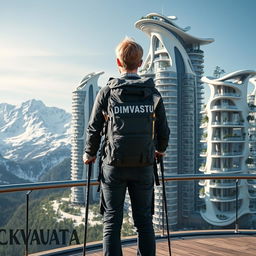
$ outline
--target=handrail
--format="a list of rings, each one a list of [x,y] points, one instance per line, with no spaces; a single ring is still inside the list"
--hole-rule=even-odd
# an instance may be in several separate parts
[[[37,190],[55,188],[75,187],[80,186],[87,186],[87,180],[83,179],[79,179],[81,180],[68,180],[60,181],[46,182],[26,183],[20,184],[0,185],[0,193],[17,192],[22,191],[33,190]],[[99,183],[96,179],[92,179],[90,185],[94,185],[93,186],[100,184]]]
[[[29,243],[28,242],[28,231],[29,209],[29,194],[34,190],[71,187],[87,186],[87,180],[83,179],[78,180],[72,180],[56,181],[46,182],[28,183],[18,184],[0,185],[0,193],[6,193],[24,191],[28,191],[26,194],[26,230],[25,251],[25,255],[28,256]],[[237,175],[227,174],[182,174],[180,175],[173,175],[165,176],[164,181],[190,181],[194,180],[221,179],[232,179],[236,180],[236,215],[235,228],[234,233],[238,234],[238,179],[256,179],[256,174],[235,174]],[[94,186],[100,184],[96,179],[91,179],[90,185]]]
[[[18,184],[0,185],[0,193],[5,193],[22,191],[33,190],[37,190],[55,188],[75,187],[80,186],[87,186],[87,180],[83,179],[79,179],[81,180],[72,180],[56,181],[46,182],[26,183]],[[256,174],[238,174],[234,175],[230,174],[218,174],[214,175],[210,174],[182,174],[180,175],[173,175],[165,176],[165,181],[185,181],[196,180],[219,179],[256,179]],[[90,185],[95,186],[99,184],[99,183],[96,179],[92,179]]]

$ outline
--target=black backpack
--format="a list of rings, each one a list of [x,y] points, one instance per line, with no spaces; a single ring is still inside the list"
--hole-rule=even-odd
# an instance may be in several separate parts
[[[124,80],[116,79],[109,85],[110,89],[108,100],[107,114],[108,118],[106,130],[106,139],[105,152],[107,164],[120,167],[141,167],[151,165],[154,163],[154,151],[155,153],[154,136],[155,108],[161,96],[155,94],[153,79]]]

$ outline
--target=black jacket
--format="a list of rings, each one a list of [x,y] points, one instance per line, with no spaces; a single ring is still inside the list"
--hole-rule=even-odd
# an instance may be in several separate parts
[[[152,78],[142,78],[131,77],[127,78],[122,78],[110,79],[107,85],[99,91],[95,100],[87,130],[87,134],[85,150],[86,153],[91,156],[96,156],[98,150],[100,146],[101,136],[105,121],[104,117],[103,112],[107,112],[107,108],[108,100],[110,89],[117,86],[119,87],[123,85],[130,86],[140,86],[142,84],[148,88],[152,89],[152,94],[159,95],[160,99],[155,110],[156,119],[155,124],[155,144],[156,150],[160,152],[164,152],[168,145],[169,135],[170,131],[168,127],[164,106],[162,98],[160,94],[156,88]]]

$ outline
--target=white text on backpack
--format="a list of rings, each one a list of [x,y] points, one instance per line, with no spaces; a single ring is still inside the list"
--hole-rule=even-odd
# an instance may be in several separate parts
[[[127,106],[114,106],[114,114],[122,114],[145,113],[153,113],[153,105],[129,105]]]

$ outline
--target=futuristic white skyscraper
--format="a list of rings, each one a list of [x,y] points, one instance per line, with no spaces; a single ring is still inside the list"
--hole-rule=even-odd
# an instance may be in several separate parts
[[[76,180],[86,178],[85,176],[86,172],[82,157],[83,157],[86,135],[86,130],[92,109],[95,98],[99,90],[98,83],[98,78],[104,72],[99,72],[97,73],[91,73],[84,77],[80,84],[73,93],[72,98],[72,134],[71,141],[72,145],[71,154],[71,179]],[[84,188],[80,187],[73,187],[72,190],[71,199],[72,203],[83,204],[85,200],[84,195]],[[97,171],[98,165],[97,163],[93,165],[92,178],[97,178]],[[95,199],[95,186],[93,189],[92,198]]]
[[[201,156],[207,159],[200,169],[204,174],[234,174],[255,172],[255,167],[253,171],[253,161],[250,161],[250,154],[254,154],[255,143],[255,125],[251,116],[254,116],[255,110],[254,100],[248,106],[247,99],[247,88],[249,80],[256,72],[248,70],[231,73],[217,79],[205,77],[201,80],[210,85],[211,94],[204,113],[207,117],[206,119],[205,132],[202,142],[206,144]],[[200,196],[205,202],[205,206],[201,213],[202,217],[210,224],[220,226],[226,226],[235,221],[236,213],[236,180],[208,180],[199,183],[203,188],[201,189]],[[238,217],[248,213],[256,213],[256,183],[248,180],[240,180],[238,184]],[[252,152],[249,151],[249,144],[251,144]]]
[[[203,72],[204,53],[199,47],[213,42],[213,39],[203,39],[197,38],[188,34],[189,27],[183,29],[179,27],[173,22],[177,17],[168,17],[155,13],[151,13],[136,22],[135,26],[147,34],[150,38],[150,47],[148,55],[145,61],[141,75],[154,78],[157,88],[163,97],[169,126],[171,131],[168,148],[164,161],[165,171],[166,175],[173,175],[191,173],[196,173],[199,167],[198,165],[200,148],[200,142],[201,132],[199,128],[201,116],[200,112],[203,98],[203,88],[201,80]],[[173,226],[188,223],[191,215],[195,209],[196,201],[198,196],[193,182],[169,182],[166,186],[168,199],[167,200],[169,215],[169,223]],[[162,222],[162,194],[161,189],[156,188],[155,199],[155,209],[154,222],[156,226],[160,226]]]
[[[254,87],[254,88],[252,92],[248,97],[247,102],[248,100],[248,105],[250,110],[250,114],[248,119],[249,125],[249,133],[248,131],[249,137],[249,152],[248,163],[247,165],[249,173],[256,174],[256,77],[254,77],[249,80]],[[256,207],[256,198],[255,200],[255,209]],[[252,190],[255,190],[256,189],[256,186],[254,186],[255,188]]]

